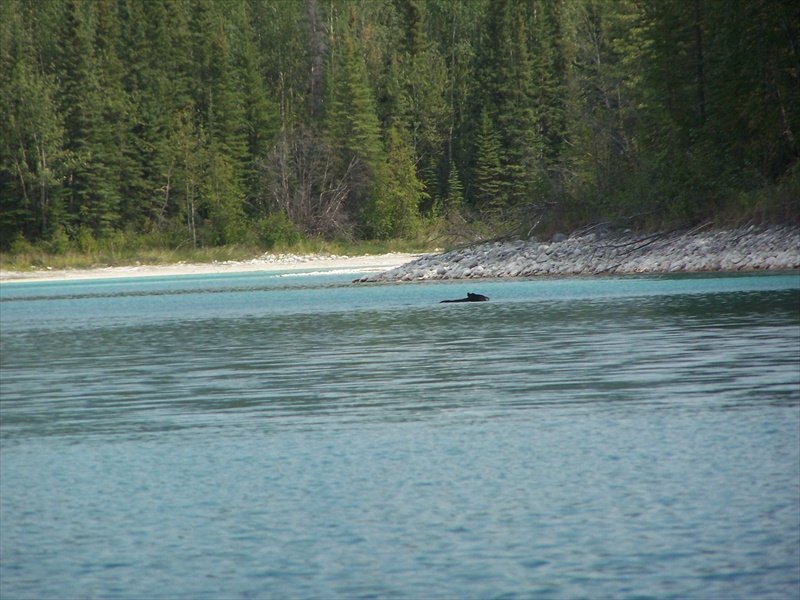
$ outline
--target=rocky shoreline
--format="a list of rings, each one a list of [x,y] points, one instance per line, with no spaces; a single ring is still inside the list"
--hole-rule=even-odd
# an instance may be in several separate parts
[[[492,242],[433,255],[426,255],[393,269],[359,278],[356,282],[408,281],[489,278],[614,274],[653,274],[658,273],[769,270],[791,270],[800,268],[800,228],[795,226],[758,227],[753,225],[729,230],[710,229],[702,227],[689,230],[641,234],[627,230],[618,232],[603,226],[595,226],[578,231],[569,236],[557,234],[549,241],[524,240]]]

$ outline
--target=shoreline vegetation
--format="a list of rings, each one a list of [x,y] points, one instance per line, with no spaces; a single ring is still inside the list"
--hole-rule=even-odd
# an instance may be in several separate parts
[[[171,246],[149,243],[145,240],[120,236],[112,240],[99,241],[85,246],[74,244],[63,251],[55,251],[44,244],[24,244],[16,251],[0,252],[0,279],[18,278],[22,276],[29,278],[48,272],[71,272],[148,266],[161,267],[180,265],[203,265],[245,263],[255,261],[272,262],[292,256],[297,258],[296,262],[308,261],[312,257],[353,257],[398,254],[418,255],[426,252],[439,251],[441,247],[448,247],[425,238],[386,240],[345,240],[333,241],[311,238],[301,239],[291,244],[265,245],[255,243],[196,248],[184,246]]]
[[[165,276],[221,274],[225,273],[332,272],[359,274],[356,283],[554,276],[575,276],[795,270],[800,269],[800,227],[794,225],[746,226],[724,229],[703,226],[689,229],[644,233],[612,228],[605,223],[574,231],[569,235],[556,233],[546,241],[520,239],[483,242],[443,252],[412,251],[368,253],[353,255],[325,252],[265,253],[252,258],[203,262],[177,261],[172,264],[132,264],[121,266],[97,266],[90,268],[46,268],[22,271],[0,269],[0,283],[44,281],[63,281]]]

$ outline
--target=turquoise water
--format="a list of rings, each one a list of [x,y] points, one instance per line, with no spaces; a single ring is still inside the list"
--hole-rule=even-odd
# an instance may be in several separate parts
[[[797,598],[800,593],[800,278],[796,275],[612,278],[352,286],[347,275],[248,274],[63,283],[17,283],[0,285],[0,598]],[[468,291],[488,294],[491,303],[439,304],[440,299],[462,297]]]

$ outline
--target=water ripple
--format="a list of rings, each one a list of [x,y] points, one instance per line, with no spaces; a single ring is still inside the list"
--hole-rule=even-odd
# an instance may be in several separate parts
[[[138,295],[115,287],[72,286],[65,298],[4,301],[0,334],[0,597],[194,598],[529,597],[789,598],[800,589],[800,441],[800,291],[794,277],[709,279],[572,280],[469,284],[354,287],[325,280],[311,289],[261,289],[256,281],[197,281],[174,285],[217,292],[169,293],[170,282],[158,283],[159,292]],[[484,290],[493,301],[476,305],[438,305],[438,299]]]
[[[268,419],[274,427],[299,415],[348,419],[397,420],[423,418],[458,407],[492,412],[546,407],[572,411],[584,407],[732,408],[762,405],[796,405],[799,401],[797,291],[779,293],[613,300],[490,303],[468,313],[439,306],[416,308],[211,319],[100,328],[58,336],[38,330],[3,337],[3,423],[5,435],[26,435],[158,431],[171,428],[250,426]]]

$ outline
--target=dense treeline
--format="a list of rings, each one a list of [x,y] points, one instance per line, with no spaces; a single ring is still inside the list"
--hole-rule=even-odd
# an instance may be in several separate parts
[[[612,218],[683,224],[736,208],[746,212],[761,204],[789,218],[800,196],[799,136],[800,132],[800,9],[794,0],[289,0],[3,0],[0,5],[0,235],[3,247],[38,241],[55,249],[119,236],[160,240],[163,244],[217,245],[240,241],[287,242],[294,236],[390,237],[412,235],[426,224],[479,222],[530,229],[542,221],[574,224]]]

